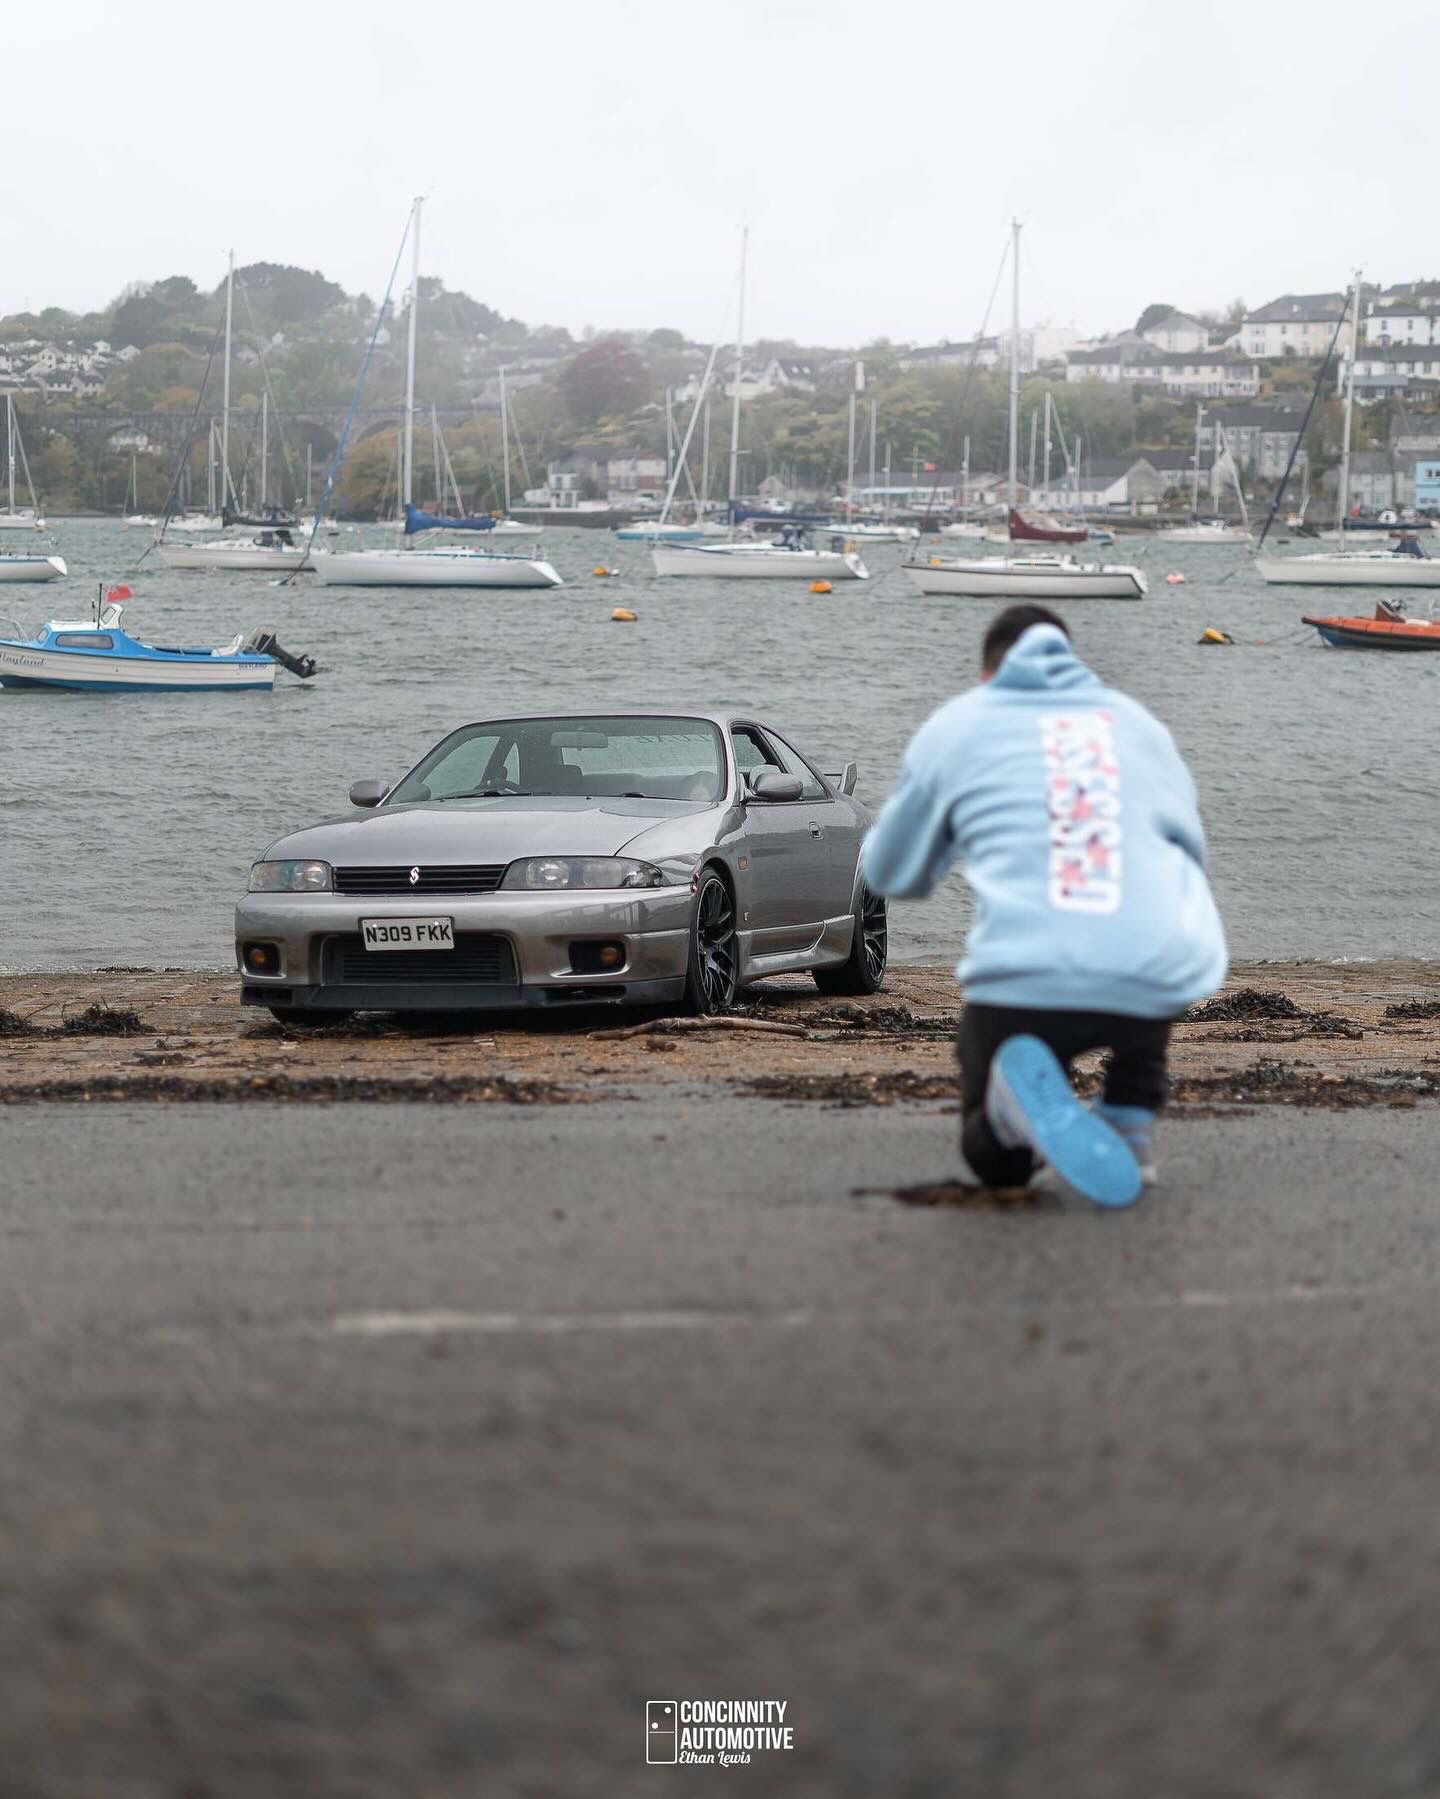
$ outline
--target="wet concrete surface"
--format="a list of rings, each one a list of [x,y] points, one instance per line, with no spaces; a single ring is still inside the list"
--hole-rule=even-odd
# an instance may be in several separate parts
[[[1165,1127],[1161,1189],[1123,1217],[1057,1201],[1006,1212],[898,1205],[885,1190],[947,1176],[955,1120],[933,1105],[854,1110],[754,1101],[712,1085],[662,1082],[595,1106],[15,1106],[0,1116],[4,1454],[0,1461],[0,1792],[51,1799],[410,1799],[688,1792],[727,1779],[768,1795],[1037,1799],[1390,1799],[1439,1787],[1440,1434],[1437,1427],[1440,1109],[1264,1110],[1243,1118],[1179,1118]],[[796,1747],[726,1771],[644,1767],[645,1700],[783,1698]]]

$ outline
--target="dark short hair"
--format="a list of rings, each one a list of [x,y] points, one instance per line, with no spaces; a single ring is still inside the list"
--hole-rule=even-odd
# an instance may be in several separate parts
[[[1059,629],[1068,639],[1069,633],[1064,621],[1052,611],[1035,604],[1022,603],[1008,607],[996,616],[986,631],[982,649],[982,667],[991,673],[999,667],[1008,652],[1027,630],[1036,625],[1050,625]]]

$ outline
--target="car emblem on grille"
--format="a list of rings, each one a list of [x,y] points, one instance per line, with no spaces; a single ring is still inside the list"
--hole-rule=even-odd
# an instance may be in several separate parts
[[[420,871],[419,867],[411,867],[409,874],[409,879],[412,886],[418,884],[420,877]]]

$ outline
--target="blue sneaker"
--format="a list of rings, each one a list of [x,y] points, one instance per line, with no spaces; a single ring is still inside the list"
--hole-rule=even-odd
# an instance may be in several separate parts
[[[1051,1050],[1037,1037],[1022,1035],[1007,1039],[993,1059],[987,1084],[986,1115],[1000,1142],[1008,1148],[1028,1147],[1078,1193],[1104,1208],[1121,1208],[1133,1205],[1141,1192],[1141,1172],[1135,1157],[1117,1130],[1078,1101],[1065,1071]]]
[[[1139,1165],[1143,1187],[1156,1185],[1158,1177],[1154,1153],[1154,1132],[1156,1113],[1145,1107],[1113,1105],[1101,1099],[1092,1102],[1092,1110],[1124,1139]]]

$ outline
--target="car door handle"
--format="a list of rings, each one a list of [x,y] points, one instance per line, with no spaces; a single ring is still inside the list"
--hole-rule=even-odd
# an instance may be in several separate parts
[[[813,820],[809,822],[810,835],[817,840],[823,838],[823,827],[817,822]]]

